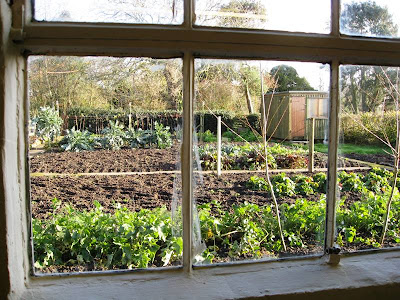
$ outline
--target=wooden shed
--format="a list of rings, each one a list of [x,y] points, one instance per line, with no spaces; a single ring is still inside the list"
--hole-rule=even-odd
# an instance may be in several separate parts
[[[291,91],[289,92],[284,92],[268,93],[264,95],[265,106],[267,111],[270,106],[269,113],[267,116],[267,136],[283,140],[307,140],[308,136],[308,120],[315,117],[315,139],[322,140],[327,139],[328,127],[328,106],[329,101],[327,92],[307,91]],[[262,114],[262,106],[261,111]]]

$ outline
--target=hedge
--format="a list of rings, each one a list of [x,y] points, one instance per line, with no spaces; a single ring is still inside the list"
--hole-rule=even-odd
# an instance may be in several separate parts
[[[103,128],[107,127],[109,120],[118,120],[128,128],[129,122],[128,112],[120,109],[89,109],[76,108],[68,110],[66,115],[62,116],[64,120],[64,129],[69,129],[73,127],[80,130],[87,130],[94,133],[100,133]],[[200,119],[204,116],[204,131],[209,130],[215,134],[217,130],[217,121],[214,115],[221,116],[224,123],[231,128],[238,129],[248,127],[247,122],[255,129],[260,131],[260,114],[242,115],[235,114],[229,111],[215,111],[214,114],[208,112],[196,112],[194,118],[197,131],[200,131]],[[182,111],[132,111],[132,125],[137,128],[148,129],[153,129],[155,121],[171,128],[175,128],[182,123]],[[226,126],[222,126],[222,132],[228,131]]]
[[[396,134],[396,112],[391,110],[390,112],[378,113],[371,113],[371,112],[355,114],[343,114],[341,117],[341,138],[340,142],[356,144],[366,144],[379,145],[383,146],[383,143],[367,130],[369,130],[378,136],[384,139],[385,134],[389,137],[391,144],[395,146]]]

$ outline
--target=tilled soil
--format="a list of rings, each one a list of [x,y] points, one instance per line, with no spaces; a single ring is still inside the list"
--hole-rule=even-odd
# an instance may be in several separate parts
[[[122,149],[117,151],[107,150],[103,150],[75,152],[48,152],[33,156],[30,160],[30,169],[32,173],[59,173],[66,174],[89,173],[129,172],[169,171],[177,170],[180,157],[180,147],[176,145],[169,149]],[[327,154],[315,153],[315,168],[327,168]],[[340,158],[338,163],[342,167],[359,167],[359,163],[353,162]],[[285,167],[278,165],[278,170]]]
[[[352,154],[348,154],[342,155],[345,157],[358,160],[361,161],[365,161],[377,164],[388,166],[393,166],[394,162],[394,158],[390,155],[386,154],[366,154],[350,153]]]
[[[117,151],[107,150],[86,151],[78,152],[48,152],[33,156],[30,160],[30,169],[32,173],[69,173],[73,174],[78,173],[91,173],[114,172],[143,172],[165,170],[175,170],[179,156],[179,147],[175,146],[169,149],[122,149]]]
[[[113,211],[116,203],[120,203],[130,209],[138,211],[143,208],[153,208],[163,206],[171,208],[172,199],[180,199],[180,172],[166,174],[159,174],[115,175],[69,176],[32,176],[31,184],[32,213],[34,218],[45,218],[52,209],[52,199],[56,198],[80,210],[90,209],[94,207],[94,201],[98,201],[108,213]],[[74,153],[68,152],[49,152],[36,155],[31,158],[31,173],[47,173],[70,174],[85,173],[171,171],[176,170],[179,157],[179,146],[175,145],[172,149],[124,149],[116,151],[104,150]],[[250,177],[256,174],[262,176],[263,172],[258,173],[235,173],[223,174],[219,179],[213,174],[204,174],[202,180],[197,180],[195,191],[195,197],[200,204],[216,200],[220,201],[224,209],[231,209],[234,204],[246,202],[262,205],[271,203],[272,199],[266,192],[251,191],[246,185]],[[327,156],[317,152],[315,156],[316,167],[326,167]],[[282,202],[293,203],[297,198],[284,197],[278,200]],[[343,160],[341,166],[358,166],[359,164]],[[320,195],[307,196],[307,198],[318,200]],[[350,202],[356,197],[349,197]]]
[[[143,208],[149,209],[164,206],[171,210],[172,200],[179,201],[181,188],[179,174],[144,174],[140,175],[112,176],[76,176],[54,177],[31,177],[32,218],[45,219],[53,209],[52,199],[57,198],[64,204],[68,204],[79,210],[86,210],[94,208],[94,201],[98,201],[103,207],[106,212],[113,212],[117,202],[131,210],[138,211]],[[202,179],[202,183],[198,178],[194,193],[195,198],[198,204],[208,203],[214,200],[219,201],[224,210],[231,210],[233,206],[247,201],[261,206],[273,204],[270,194],[264,191],[253,191],[246,186],[249,179],[254,173],[229,174],[222,174],[219,179],[215,174],[205,174]],[[310,195],[305,197],[300,195],[292,197],[278,197],[278,203],[293,203],[299,198],[307,198],[308,200],[319,201],[321,195]],[[347,193],[348,204],[360,199],[358,193]],[[257,174],[263,177],[263,172]]]

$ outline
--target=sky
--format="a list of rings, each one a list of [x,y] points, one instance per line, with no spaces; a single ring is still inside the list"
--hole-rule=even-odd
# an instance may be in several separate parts
[[[330,21],[330,0],[260,0],[266,8],[266,17],[267,21],[265,25],[267,29],[321,33],[329,33]],[[109,0],[35,0],[35,16],[37,20],[58,20],[63,11],[68,11],[70,19],[64,21],[92,22],[107,21],[112,22],[116,18],[110,17],[114,11],[129,10],[132,6],[127,6],[123,10],[123,6],[114,4]],[[312,86],[317,89],[327,90],[329,86],[329,68],[320,64],[312,63],[284,62],[284,63],[295,67],[301,77],[306,77]],[[172,0],[148,0],[144,2],[147,7],[135,8],[134,12],[143,12],[145,22],[164,23],[169,23],[172,18],[172,10],[170,9]],[[398,24],[400,29],[400,0],[374,0],[378,5],[388,7],[390,13],[392,14],[394,22]],[[198,11],[207,13],[202,5],[211,0],[196,0],[196,7]],[[183,19],[182,10],[178,9],[175,17],[172,23],[177,24],[181,23]],[[263,68],[267,71],[282,62],[271,62],[263,62]],[[368,0],[343,0],[342,3],[361,2],[365,2]],[[177,7],[182,7],[183,0],[177,0]],[[154,8],[155,1],[159,4],[157,9]],[[229,0],[220,0],[219,3],[229,2]],[[132,4],[136,0],[130,0]]]

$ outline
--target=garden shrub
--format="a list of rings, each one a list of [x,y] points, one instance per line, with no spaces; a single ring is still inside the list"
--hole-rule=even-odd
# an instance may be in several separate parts
[[[295,183],[295,190],[296,194],[305,195],[310,195],[315,193],[315,192],[318,188],[318,183],[313,182],[313,177],[309,177],[304,175],[297,175],[292,178],[292,179]]]
[[[396,115],[395,111],[388,111],[390,112],[378,113],[367,112],[356,114],[343,114],[341,117],[341,124],[340,124],[343,141],[344,143],[363,144],[383,145],[382,142],[375,137],[361,126],[362,123],[367,128],[378,136],[384,138],[386,134],[394,147],[396,138]]]
[[[199,139],[200,139],[204,142],[208,143],[211,142],[216,142],[217,140],[217,138],[210,130],[206,130],[203,134],[199,133]]]
[[[325,173],[320,172],[314,175],[313,176],[313,180],[317,185],[317,189],[316,191],[320,193],[326,193],[327,189],[327,177],[326,173]]]

